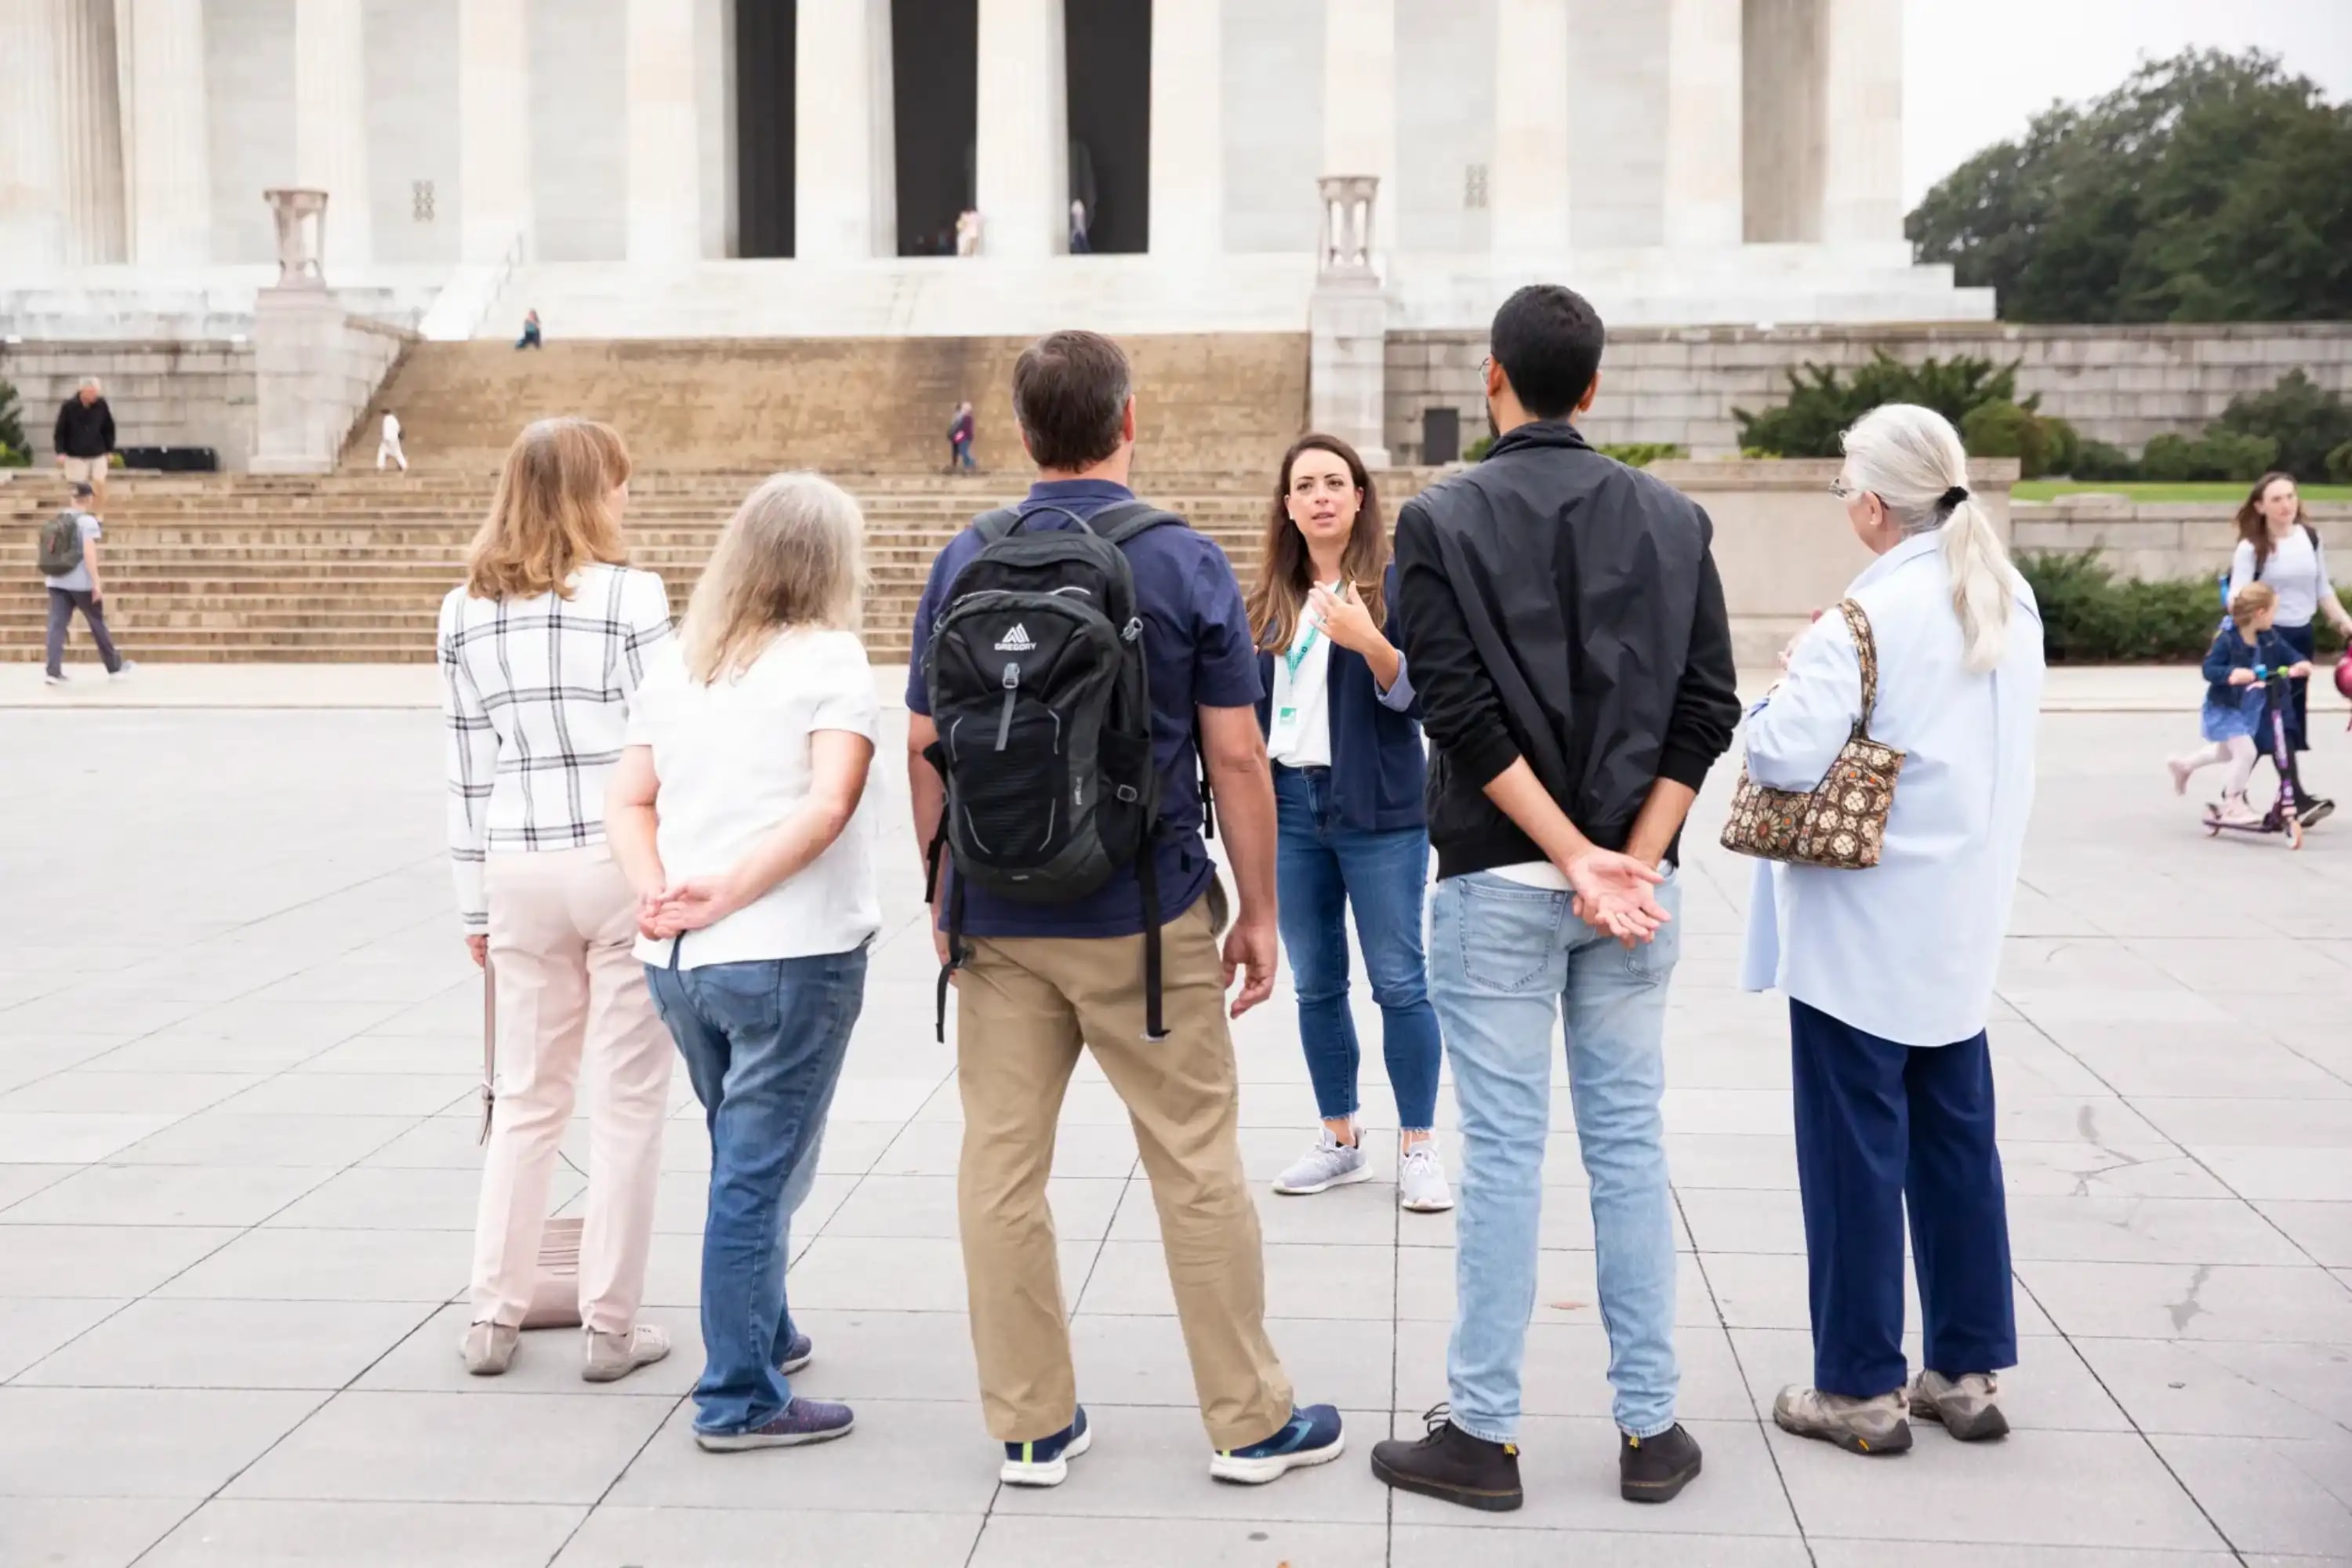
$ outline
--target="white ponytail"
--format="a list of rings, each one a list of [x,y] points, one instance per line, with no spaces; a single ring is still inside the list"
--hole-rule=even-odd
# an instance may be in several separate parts
[[[1878,496],[1906,536],[1936,530],[1952,583],[1953,605],[1962,633],[1966,668],[1978,673],[1994,668],[2003,657],[2012,598],[2013,570],[1984,505],[1967,490],[1966,453],[1958,433],[1943,416],[1922,405],[1884,405],[1863,416],[1843,437],[1850,481],[1856,489]]]

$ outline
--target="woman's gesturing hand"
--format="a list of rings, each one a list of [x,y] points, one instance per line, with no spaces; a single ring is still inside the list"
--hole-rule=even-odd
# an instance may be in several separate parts
[[[1318,585],[1309,591],[1307,610],[1334,645],[1360,653],[1368,653],[1387,642],[1379,626],[1375,624],[1352,584],[1343,584],[1341,595]]]

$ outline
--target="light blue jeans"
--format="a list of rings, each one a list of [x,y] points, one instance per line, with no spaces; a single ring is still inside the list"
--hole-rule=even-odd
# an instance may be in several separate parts
[[[1536,1294],[1543,1162],[1549,1124],[1551,1043],[1564,1012],[1573,1115],[1591,1192],[1600,1310],[1609,1337],[1614,1419],[1625,1433],[1646,1439],[1672,1427],[1678,1377],[1672,1336],[1676,1268],[1668,1173],[1662,1142],[1663,1044],[1667,984],[1679,948],[1680,921],[1666,924],[1653,942],[1629,951],[1573,917],[1569,895],[1524,886],[1487,872],[1443,879],[1433,897],[1428,949],[1429,991],[1441,1022],[1462,1124],[1463,1168],[1457,1218],[1457,1307],[1447,1366],[1453,1424],[1487,1442],[1516,1442],[1521,1412],[1521,1362]],[[1678,915],[1680,890],[1672,879],[1656,891],[1660,905]]]

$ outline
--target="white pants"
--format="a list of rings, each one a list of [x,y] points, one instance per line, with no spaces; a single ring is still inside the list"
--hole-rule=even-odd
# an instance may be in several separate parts
[[[581,1247],[580,1298],[583,1324],[599,1332],[627,1332],[634,1325],[643,1292],[675,1047],[653,1006],[642,963],[635,956],[635,900],[607,846],[580,849],[488,855],[486,868],[490,958],[497,982],[497,1096],[478,1207],[471,1290],[471,1321],[520,1324],[532,1295],[552,1171],[583,1079],[590,1121],[589,1184]]]
[[[380,472],[385,466],[387,458],[395,463],[403,472],[407,471],[408,467],[400,444],[397,440],[384,440],[380,442],[376,457],[376,468]]]

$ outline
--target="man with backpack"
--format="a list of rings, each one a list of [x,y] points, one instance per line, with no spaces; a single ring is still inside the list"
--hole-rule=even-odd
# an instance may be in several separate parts
[[[1257,660],[1238,584],[1221,549],[1176,518],[1137,501],[1128,486],[1136,427],[1129,364],[1116,343],[1093,332],[1058,331],[1024,350],[1013,375],[1015,416],[1040,478],[1018,506],[977,519],[936,560],[916,616],[909,686],[909,779],[919,843],[928,847],[944,1005],[950,980],[957,993],[959,1077],[965,1124],[959,1178],[960,1223],[984,1418],[1006,1452],[1001,1478],[1010,1485],[1058,1486],[1092,1436],[1077,1399],[1047,1185],[1061,1103],[1084,1046],[1129,1110],[1150,1181],[1216,1478],[1258,1484],[1342,1451],[1341,1420],[1330,1405],[1300,1406],[1265,1332],[1262,1240],[1239,1150],[1237,1077],[1224,998],[1237,971],[1245,976],[1233,1016],[1267,998],[1275,973],[1275,805],[1256,704]],[[1203,771],[1215,796],[1237,885],[1238,911],[1219,952],[1227,900],[1203,844]]]
[[[86,621],[110,676],[120,677],[133,668],[116,652],[104,619],[99,542],[103,533],[100,519],[90,510],[95,496],[90,484],[79,482],[73,486],[73,502],[45,524],[38,538],[37,562],[47,589],[45,683],[63,685],[62,652],[73,613],[79,610]]]

